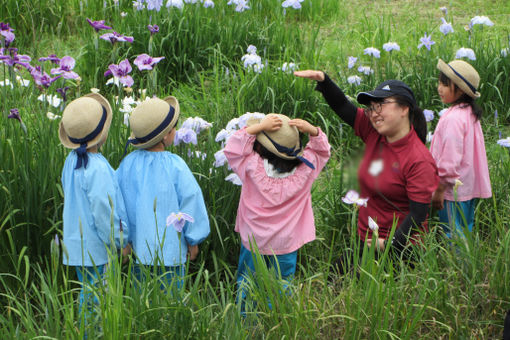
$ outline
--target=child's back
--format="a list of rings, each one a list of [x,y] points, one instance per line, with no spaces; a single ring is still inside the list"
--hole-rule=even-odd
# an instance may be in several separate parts
[[[175,128],[179,115],[179,104],[175,97],[168,97],[164,100],[153,98],[142,103],[131,113],[130,122],[132,133],[129,142],[139,149],[131,153],[123,159],[116,173],[117,179],[127,208],[127,222],[131,229],[130,238],[139,264],[152,266],[181,267],[186,263],[189,245],[193,249],[207,237],[210,231],[208,216],[201,190],[190,169],[180,157],[164,149],[172,144],[175,135]],[[166,226],[167,217],[172,213],[184,213],[194,218],[194,223],[185,223],[182,233],[178,234],[175,228]]]

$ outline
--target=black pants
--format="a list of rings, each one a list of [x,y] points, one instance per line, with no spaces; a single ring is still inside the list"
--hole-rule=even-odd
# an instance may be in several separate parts
[[[510,340],[510,310],[508,310],[506,316],[504,323],[503,338],[503,340]]]

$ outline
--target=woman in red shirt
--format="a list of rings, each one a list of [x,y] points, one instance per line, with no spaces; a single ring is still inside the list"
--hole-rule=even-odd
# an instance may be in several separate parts
[[[407,244],[410,237],[420,229],[424,228],[432,196],[439,182],[436,165],[429,151],[425,145],[426,135],[426,122],[422,110],[418,107],[412,90],[403,82],[396,80],[389,80],[382,83],[373,91],[359,93],[356,101],[368,107],[364,109],[354,106],[336,84],[322,71],[307,70],[294,72],[295,76],[316,80],[317,84],[316,90],[322,93],[329,105],[339,117],[354,129],[356,134],[365,142],[365,150],[358,172],[361,196],[368,199],[367,204],[359,209],[357,234],[361,242],[361,250],[365,241],[370,248],[372,240],[372,231],[369,227],[369,217],[378,224],[377,250],[383,251],[388,241],[392,243],[392,249],[399,255]],[[397,228],[392,239],[388,240],[395,220]],[[339,262],[340,272],[344,272],[342,261]]]

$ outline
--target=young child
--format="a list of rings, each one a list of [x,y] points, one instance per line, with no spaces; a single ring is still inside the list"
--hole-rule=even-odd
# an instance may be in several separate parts
[[[111,106],[105,98],[98,94],[91,93],[69,103],[65,109],[60,123],[59,134],[60,141],[65,147],[73,149],[66,158],[62,173],[62,183],[64,195],[63,226],[63,241],[66,251],[62,262],[66,265],[75,267],[79,281],[87,284],[82,287],[79,300],[81,313],[84,303],[89,315],[92,308],[92,298],[90,292],[90,286],[98,283],[111,254],[115,251],[115,247],[122,247],[121,236],[122,229],[127,245],[128,230],[122,219],[125,214],[124,203],[118,189],[114,171],[108,162],[98,151],[99,147],[106,141],[112,118]],[[110,198],[113,203],[113,226],[111,221],[112,211],[110,204]]]
[[[432,198],[433,207],[439,209],[439,219],[443,222],[446,235],[451,239],[453,231],[462,237],[464,228],[471,232],[474,221],[474,214],[477,198],[487,198],[492,196],[483,134],[480,122],[482,110],[474,101],[481,95],[477,90],[480,78],[476,70],[467,62],[460,60],[455,60],[447,64],[440,59],[437,66],[440,71],[438,86],[438,92],[442,102],[446,104],[450,104],[450,108],[441,116],[434,133],[430,149],[438,167],[440,183]]]
[[[135,276],[140,280],[145,280],[144,266],[164,277],[162,288],[170,288],[173,278],[177,278],[176,285],[180,289],[185,271],[187,256],[193,261],[198,255],[198,245],[208,236],[210,229],[208,217],[201,190],[191,171],[181,157],[164,150],[173,143],[176,131],[175,127],[180,114],[179,103],[175,97],[170,96],[164,99],[154,98],[144,101],[134,109],[129,119],[129,123],[132,133],[128,143],[139,149],[126,156],[122,161],[116,173],[118,182],[125,201],[127,212],[127,223],[130,228],[130,237],[136,257],[137,263],[134,267]],[[179,234],[173,226],[166,227],[167,217],[172,214],[184,213],[194,218],[194,223],[187,222]]]
[[[301,119],[290,120],[287,116],[280,114],[269,114],[264,119],[248,121],[248,126],[238,131],[228,139],[224,152],[230,166],[243,182],[237,216],[235,229],[240,235],[242,244],[240,253],[237,277],[238,291],[238,301],[241,300],[241,312],[244,313],[245,288],[247,276],[255,271],[254,261],[251,251],[251,244],[255,245],[267,264],[279,267],[282,279],[291,280],[296,270],[297,250],[305,244],[315,239],[315,227],[311,201],[311,186],[330,157],[330,146],[326,136],[320,129]],[[299,131],[309,134],[310,139],[305,149],[301,147]]]

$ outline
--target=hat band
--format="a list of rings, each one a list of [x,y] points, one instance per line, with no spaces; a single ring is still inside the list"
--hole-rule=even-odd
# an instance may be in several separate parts
[[[107,118],[107,112],[105,107],[101,105],[103,110],[102,116],[96,128],[90,133],[86,136],[82,138],[75,138],[68,136],[70,141],[76,144],[80,144],[80,146],[75,150],[78,155],[78,160],[75,169],[79,169],[83,166],[86,167],[88,163],[87,146],[87,142],[93,139],[99,135],[103,129]]]
[[[306,165],[312,169],[315,169],[314,165],[309,161],[303,157],[302,156],[298,156],[298,154],[301,150],[301,145],[298,149],[292,148],[292,149],[279,144],[273,140],[263,131],[261,132],[266,136],[276,149],[279,152],[291,157],[295,157],[300,160]]]
[[[128,139],[126,143],[124,153],[122,157],[126,155],[129,144],[133,144],[135,145],[145,143],[149,141],[161,133],[170,123],[174,117],[175,113],[175,111],[174,107],[170,105],[170,109],[167,115],[161,124],[154,130],[146,136],[132,139]]]
[[[466,83],[466,84],[471,90],[475,95],[477,91],[475,87],[466,79],[451,66],[452,65],[447,64],[450,68],[455,74],[456,75],[462,80]]]

